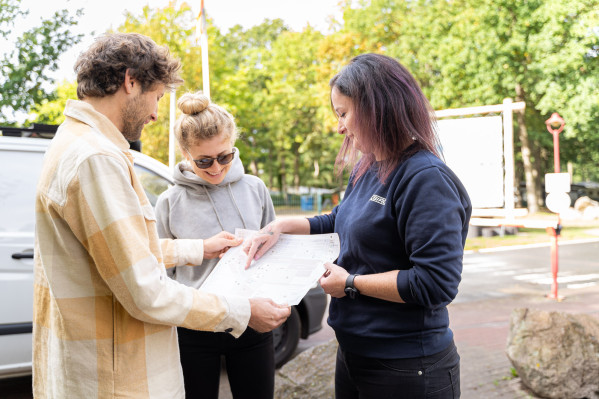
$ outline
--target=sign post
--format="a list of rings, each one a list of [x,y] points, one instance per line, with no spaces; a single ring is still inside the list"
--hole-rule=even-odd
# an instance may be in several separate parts
[[[553,279],[551,292],[547,297],[560,301],[564,298],[558,296],[558,284],[557,280],[558,268],[558,238],[561,232],[561,226],[560,213],[568,209],[570,202],[570,196],[567,194],[570,190],[570,176],[566,173],[560,173],[559,142],[559,136],[565,125],[565,121],[560,117],[558,113],[553,113],[549,119],[545,121],[548,131],[553,135],[554,153],[554,169],[555,173],[545,175],[545,189],[548,194],[546,198],[546,204],[549,210],[557,214],[557,224],[555,228],[551,227],[547,228],[548,233],[553,237],[551,251],[552,275]]]

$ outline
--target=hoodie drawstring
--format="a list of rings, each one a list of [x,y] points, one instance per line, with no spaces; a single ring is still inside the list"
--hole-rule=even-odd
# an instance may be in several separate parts
[[[204,185],[201,185],[201,186],[204,190],[211,204],[216,215],[217,220],[220,226],[222,231],[224,231],[225,230],[213,200],[208,191]]]
[[[218,222],[220,226],[222,231],[225,231],[225,229],[218,212],[214,202],[209,192],[205,186],[201,185],[205,192],[211,204],[216,216]],[[229,194],[241,220],[243,225],[244,229],[248,229],[245,221],[240,211],[232,192],[231,187],[230,188],[231,184],[231,183],[227,184]]]
[[[230,182],[227,186],[228,188],[229,194],[233,202],[240,217],[241,218],[244,229],[247,229],[247,227],[244,219],[236,201],[231,188],[231,184]]]

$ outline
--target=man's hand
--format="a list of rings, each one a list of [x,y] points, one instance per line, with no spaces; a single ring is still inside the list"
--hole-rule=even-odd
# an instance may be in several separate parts
[[[257,331],[262,333],[270,331],[280,326],[289,316],[291,311],[289,306],[285,305],[279,305],[270,299],[262,298],[250,298],[251,314],[248,326]]]
[[[244,241],[241,239],[236,237],[235,235],[225,231],[223,231],[210,238],[204,240],[204,259],[212,259],[217,257],[221,257],[229,248],[240,245]]]

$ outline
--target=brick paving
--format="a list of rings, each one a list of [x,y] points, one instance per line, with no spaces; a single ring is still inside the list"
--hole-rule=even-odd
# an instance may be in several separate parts
[[[560,302],[547,298],[539,292],[519,294],[508,297],[452,304],[449,307],[451,327],[455,335],[455,341],[461,357],[461,390],[463,399],[524,398],[538,398],[524,388],[519,378],[512,376],[511,370],[512,366],[506,354],[506,346],[512,309],[523,307],[543,310],[576,313],[586,313],[599,318],[599,287],[573,291],[561,290],[560,294],[566,298]]]

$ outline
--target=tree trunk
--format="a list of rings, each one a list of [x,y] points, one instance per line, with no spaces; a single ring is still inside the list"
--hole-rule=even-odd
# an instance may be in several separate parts
[[[252,160],[250,163],[250,169],[253,175],[258,176],[258,170],[257,165],[255,160]]]
[[[536,193],[536,187],[534,177],[534,170],[531,157],[531,149],[526,124],[526,119],[524,110],[517,113],[518,129],[518,134],[521,144],[522,159],[523,163],[526,187],[526,196],[528,212],[531,213],[538,213],[538,201]],[[516,101],[525,101],[525,94],[521,84],[516,84]]]
[[[544,176],[539,172],[544,170],[542,163],[542,150],[538,147],[533,148],[534,165],[533,178],[534,178],[536,193],[538,207],[542,207],[544,203],[544,199],[543,197],[544,193],[542,189],[542,179]]]

